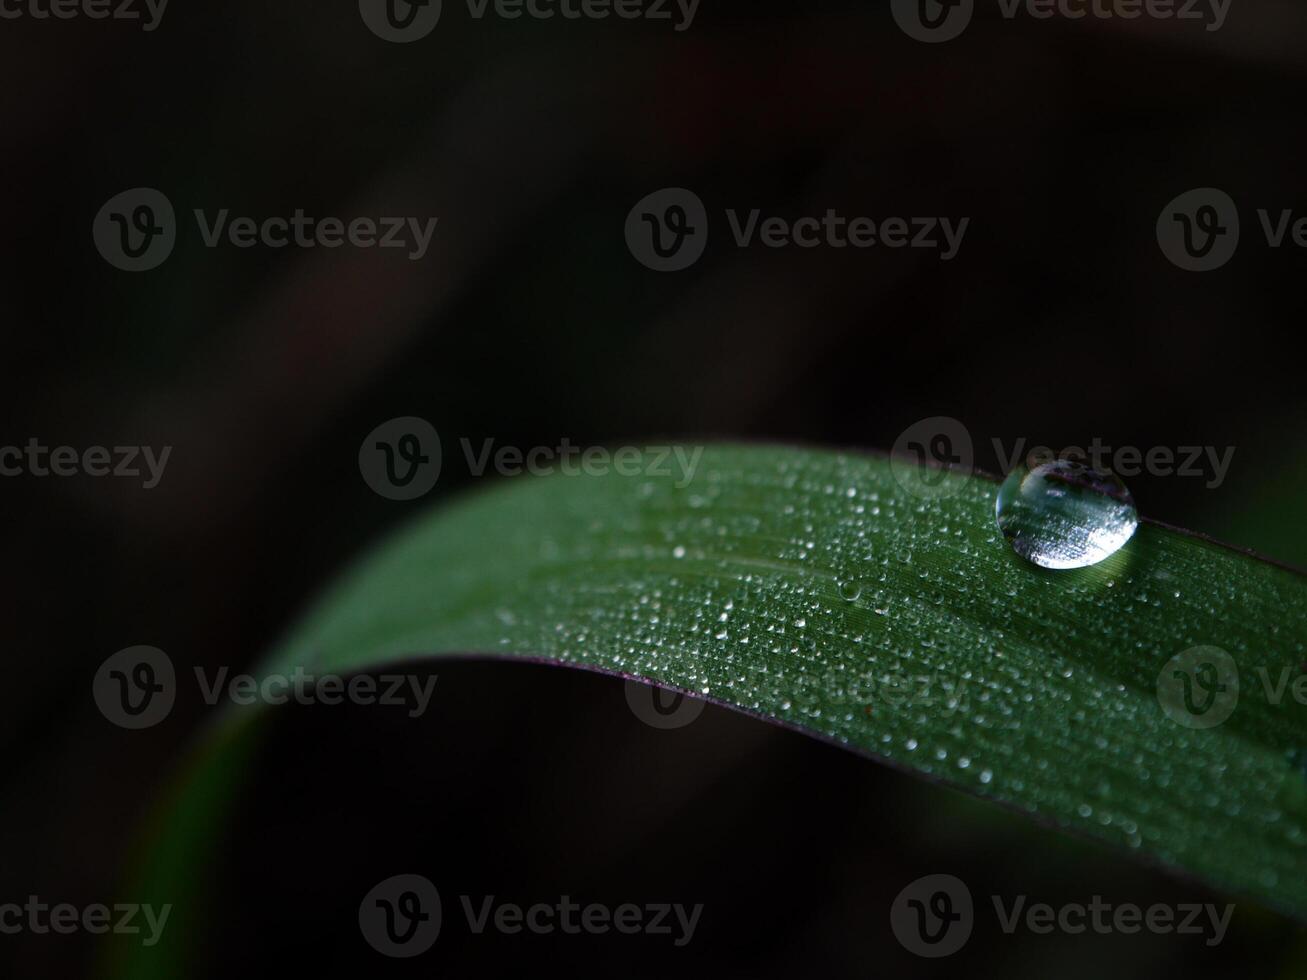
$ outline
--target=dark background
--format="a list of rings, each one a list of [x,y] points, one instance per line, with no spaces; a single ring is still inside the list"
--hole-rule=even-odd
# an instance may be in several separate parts
[[[939,46],[909,40],[881,5],[704,1],[690,31],[640,22],[474,21],[452,1],[429,39],[400,46],[373,37],[350,2],[174,4],[153,34],[125,22],[0,20],[0,321],[5,335],[0,445],[173,445],[163,483],[148,492],[129,479],[0,477],[0,598],[8,626],[0,688],[0,901],[117,902],[137,831],[209,710],[193,697],[147,733],[117,730],[95,711],[89,682],[107,655],[136,643],[162,647],[178,665],[250,669],[324,584],[373,540],[434,501],[478,484],[452,451],[435,492],[414,505],[382,500],[359,477],[360,440],[392,416],[424,416],[446,437],[521,446],[742,438],[886,449],[918,418],[953,415],[972,431],[981,469],[1000,470],[990,442],[1237,447],[1227,481],[1145,475],[1129,482],[1143,514],[1305,565],[1301,249],[1261,243],[1253,209],[1302,208],[1305,11],[1295,3],[1236,0],[1221,32],[1176,22],[1002,20],[985,1],[963,37]],[[308,975],[322,967],[388,975],[507,975],[548,966],[591,976],[953,975],[1002,969],[1014,976],[1224,975],[1252,957],[1261,976],[1294,976],[1306,954],[1294,925],[1241,901],[1227,942],[1211,951],[1197,937],[1001,935],[986,914],[964,953],[939,962],[908,956],[889,932],[888,904],[923,873],[954,872],[979,896],[1029,894],[1032,901],[1226,901],[1220,896],[864,760],[711,706],[688,728],[659,733],[635,719],[616,680],[520,664],[441,664],[433,711],[418,723],[369,709],[292,708],[279,712],[215,862],[223,869],[203,975]],[[455,909],[462,892],[515,901],[704,902],[698,933],[685,950],[653,937],[469,936]],[[298,207],[313,215],[439,215],[434,247],[422,263],[374,250],[202,248],[189,209],[283,216]],[[726,207],[787,215],[967,215],[972,224],[954,261],[912,250],[734,249],[719,216]],[[357,935],[357,901],[382,877],[424,872],[445,895],[446,926],[434,950],[414,962],[382,961]],[[633,261],[621,229],[636,200],[666,185],[692,188],[718,218],[704,258],[688,272],[657,275]],[[112,269],[93,248],[90,222],[109,197],[137,185],[164,190],[184,220],[178,248],[162,268],[136,275]],[[1208,185],[1240,202],[1245,243],[1223,270],[1192,275],[1169,264],[1153,237],[1158,212],[1179,193]],[[88,937],[0,937],[0,975],[72,977],[92,971],[96,949]]]

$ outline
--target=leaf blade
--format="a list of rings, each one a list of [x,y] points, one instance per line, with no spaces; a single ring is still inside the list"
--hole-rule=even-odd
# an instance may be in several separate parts
[[[347,574],[262,668],[262,673],[366,671],[415,657],[479,653],[550,660],[644,678],[699,693],[944,782],[1300,915],[1307,914],[1307,784],[1296,753],[1307,745],[1307,713],[1301,705],[1273,704],[1253,666],[1295,677],[1307,655],[1307,582],[1295,572],[1169,529],[1145,523],[1125,549],[1095,568],[1050,573],[1013,556],[991,520],[995,486],[986,480],[947,474],[944,498],[928,499],[935,475],[879,457],[761,446],[709,447],[692,479],[649,475],[560,476],[510,481],[423,516]],[[1176,653],[1201,644],[1228,650],[1246,678],[1237,708],[1223,725],[1188,729],[1168,718],[1157,698],[1157,676]],[[896,692],[884,682],[895,676],[910,683]]]

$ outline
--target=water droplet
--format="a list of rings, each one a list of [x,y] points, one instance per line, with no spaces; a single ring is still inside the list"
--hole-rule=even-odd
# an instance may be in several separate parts
[[[1006,478],[998,493],[995,513],[999,528],[1018,554],[1043,568],[1070,569],[1094,565],[1116,552],[1132,537],[1139,523],[1132,496],[1118,477],[1070,460],[1054,460],[1031,469],[1017,468]]]
[[[857,581],[849,580],[844,580],[839,583],[839,590],[841,597],[847,601],[854,601],[858,599],[861,593],[861,586]]]

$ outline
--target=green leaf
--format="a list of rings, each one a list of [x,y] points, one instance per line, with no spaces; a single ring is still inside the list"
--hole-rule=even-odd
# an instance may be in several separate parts
[[[561,475],[508,481],[422,516],[350,572],[264,666],[264,673],[367,671],[417,657],[478,653],[552,661],[645,678],[742,709],[1020,810],[1300,916],[1307,914],[1307,709],[1293,699],[1292,684],[1307,657],[1307,581],[1297,573],[1184,533],[1145,523],[1124,550],[1089,570],[1051,572],[1017,558],[994,527],[994,483],[867,456],[762,446],[708,448],[688,480],[674,461],[645,456],[642,475]],[[1159,677],[1178,677],[1172,658],[1195,646],[1220,647],[1238,664],[1237,703],[1226,721],[1208,728],[1187,728],[1159,702]],[[207,830],[173,819],[147,878],[157,895],[178,895],[190,872],[185,854],[205,848]],[[214,749],[179,792],[183,800],[207,793],[232,770]],[[249,748],[240,712],[218,738]],[[1283,677],[1289,681],[1279,704],[1271,696]]]

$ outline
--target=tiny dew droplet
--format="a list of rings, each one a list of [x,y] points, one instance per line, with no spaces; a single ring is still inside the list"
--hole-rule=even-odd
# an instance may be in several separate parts
[[[1122,548],[1138,528],[1137,511],[1131,494],[1118,477],[1071,460],[1055,460],[1030,469],[1020,467],[1007,476],[998,493],[995,512],[998,527],[1018,554],[1039,566],[1052,569],[1075,569],[1097,564]]]
[[[839,590],[841,597],[847,601],[854,601],[858,599],[861,593],[861,586],[856,580],[842,580],[839,584]]]

